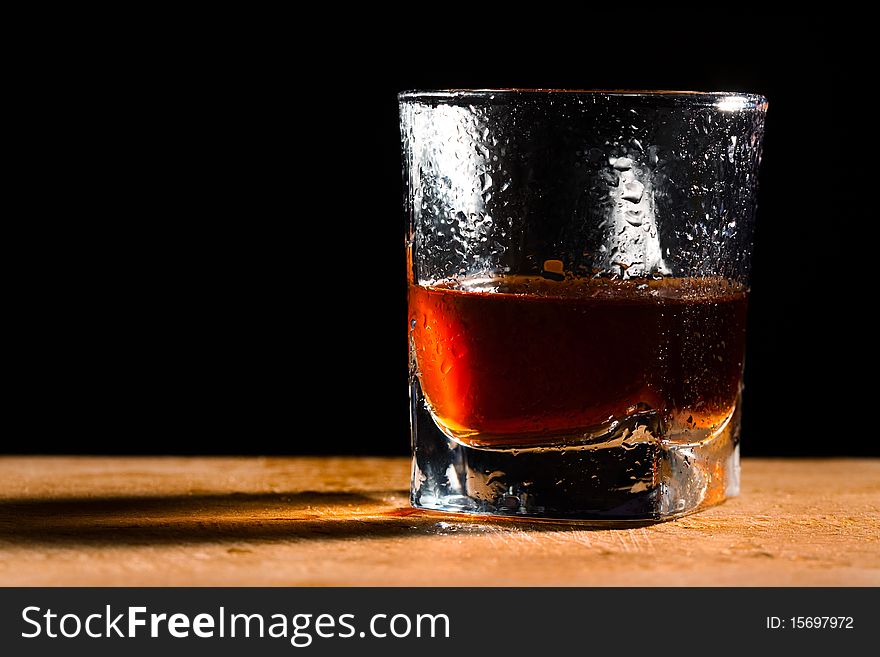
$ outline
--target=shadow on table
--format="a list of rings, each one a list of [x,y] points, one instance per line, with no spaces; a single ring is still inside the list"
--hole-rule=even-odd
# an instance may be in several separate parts
[[[67,544],[142,545],[146,544],[257,541],[333,540],[434,535],[534,531],[549,532],[596,529],[596,524],[525,520],[520,518],[502,519],[427,512],[400,505],[407,491],[383,491],[366,494],[359,493],[306,491],[289,493],[247,493],[156,496],[126,496],[0,500],[0,542],[8,545]],[[651,523],[621,523],[613,528],[630,528]]]

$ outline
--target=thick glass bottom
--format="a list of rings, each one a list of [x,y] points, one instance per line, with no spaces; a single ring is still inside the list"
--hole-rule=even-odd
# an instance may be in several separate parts
[[[631,426],[622,427],[604,442],[514,449],[477,448],[461,444],[438,428],[424,400],[417,379],[413,377],[411,396],[413,458],[411,501],[414,507],[454,513],[599,521],[661,521],[688,514],[718,503],[739,493],[739,402],[730,419],[714,433],[698,442],[689,443],[669,440],[660,435],[656,425],[636,418]]]

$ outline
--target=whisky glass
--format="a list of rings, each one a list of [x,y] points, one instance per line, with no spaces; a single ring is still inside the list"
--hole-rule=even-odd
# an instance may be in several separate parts
[[[758,94],[728,92],[508,90],[407,91],[399,95],[405,193],[412,456],[412,505],[447,512],[603,521],[654,521],[680,516],[738,494],[741,393],[756,189],[767,100]]]

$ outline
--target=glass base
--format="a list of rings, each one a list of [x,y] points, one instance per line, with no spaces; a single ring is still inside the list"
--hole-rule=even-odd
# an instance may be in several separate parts
[[[413,457],[411,501],[416,508],[456,513],[598,521],[661,521],[688,514],[739,494],[739,407],[718,431],[698,443],[675,442],[656,437],[645,423],[625,428],[610,439],[599,444],[513,449],[474,448],[457,442],[439,429],[424,401],[416,379],[411,390]]]

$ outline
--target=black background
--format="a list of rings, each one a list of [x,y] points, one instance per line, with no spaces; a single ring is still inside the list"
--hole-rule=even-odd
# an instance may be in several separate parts
[[[29,117],[14,129],[27,145],[16,174],[25,202],[8,217],[24,233],[9,242],[11,269],[8,321],[17,332],[7,345],[13,365],[6,407],[11,419],[3,449],[10,452],[115,453],[407,453],[408,447],[403,231],[396,91],[414,88],[485,87],[651,88],[761,92],[770,99],[750,302],[743,449],[746,455],[878,455],[873,416],[874,297],[870,284],[876,260],[876,118],[858,89],[870,80],[867,42],[851,25],[803,15],[776,22],[739,13],[697,24],[640,15],[637,27],[615,12],[582,22],[566,15],[513,28],[485,23],[416,21],[395,30],[321,28],[304,21],[215,32],[208,20],[133,39],[124,29],[98,40],[80,39],[40,61],[19,103]]]

